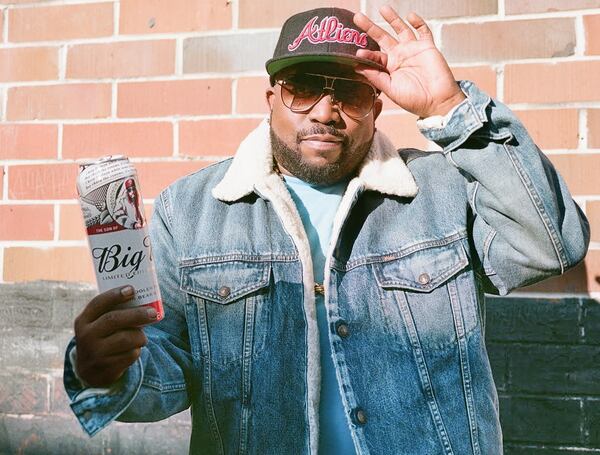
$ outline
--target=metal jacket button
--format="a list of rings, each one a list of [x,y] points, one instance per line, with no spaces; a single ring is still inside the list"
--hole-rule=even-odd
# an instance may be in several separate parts
[[[229,287],[225,286],[223,286],[218,290],[218,294],[221,298],[225,298],[229,296],[231,291]]]
[[[366,414],[362,409],[358,408],[354,410],[354,419],[355,423],[362,425],[366,424],[367,422],[367,418]]]
[[[336,332],[340,337],[345,338],[349,336],[350,332],[349,333],[349,328],[347,324],[339,320],[336,326]]]
[[[430,281],[430,277],[427,273],[423,273],[419,275],[418,280],[420,284],[425,285],[429,283]]]
[[[324,287],[322,284],[316,283],[315,283],[314,287],[314,291],[317,295],[318,294],[324,295]]]

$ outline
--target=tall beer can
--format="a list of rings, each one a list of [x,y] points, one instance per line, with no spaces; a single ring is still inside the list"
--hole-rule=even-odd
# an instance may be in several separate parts
[[[153,258],[141,193],[136,170],[126,156],[109,156],[81,164],[77,181],[78,194],[87,232],[89,245],[94,265],[98,287],[100,292],[116,287],[131,285],[135,288],[135,297],[122,307],[141,306],[153,306],[158,314],[157,320],[163,319],[164,313]]]

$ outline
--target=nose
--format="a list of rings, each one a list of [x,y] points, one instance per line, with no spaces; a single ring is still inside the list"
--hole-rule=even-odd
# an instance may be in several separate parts
[[[326,93],[313,107],[309,113],[309,119],[312,121],[327,124],[336,124],[341,121],[340,110],[337,102],[334,98],[332,93]]]

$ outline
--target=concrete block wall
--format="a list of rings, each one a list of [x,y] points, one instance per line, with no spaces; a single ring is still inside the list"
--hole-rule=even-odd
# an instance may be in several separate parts
[[[506,455],[567,455],[600,453],[600,307],[596,301],[587,297],[554,298],[488,297],[486,316],[486,336],[490,360],[499,397]],[[92,285],[65,282],[36,281],[0,285],[0,455],[24,454],[97,455],[182,455],[187,453],[191,429],[189,410],[161,422],[132,424],[115,422],[92,438],[85,435],[71,411],[62,384],[62,367],[65,347],[72,334],[73,319],[95,292]]]

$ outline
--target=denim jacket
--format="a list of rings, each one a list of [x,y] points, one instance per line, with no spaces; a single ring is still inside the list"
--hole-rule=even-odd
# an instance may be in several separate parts
[[[360,454],[491,455],[503,453],[497,395],[484,342],[484,291],[503,295],[514,289],[566,271],[584,258],[589,239],[588,223],[561,178],[508,108],[487,96],[468,81],[460,81],[467,99],[455,109],[445,126],[421,131],[443,151],[396,150],[384,135],[376,131],[373,145],[356,176],[349,183],[336,215],[323,283],[314,283],[309,244],[294,203],[273,166],[266,120],[242,142],[236,156],[176,181],[157,198],[150,232],[166,318],[144,329],[149,341],[141,356],[110,389],[85,389],[75,376],[69,354],[76,340],[66,348],[64,382],[73,410],[86,432],[92,436],[113,421],[157,421],[191,407],[193,421],[190,454],[316,454],[318,445],[319,355],[332,355],[355,450]],[[314,292],[324,292],[329,329],[330,351],[319,353]]]

